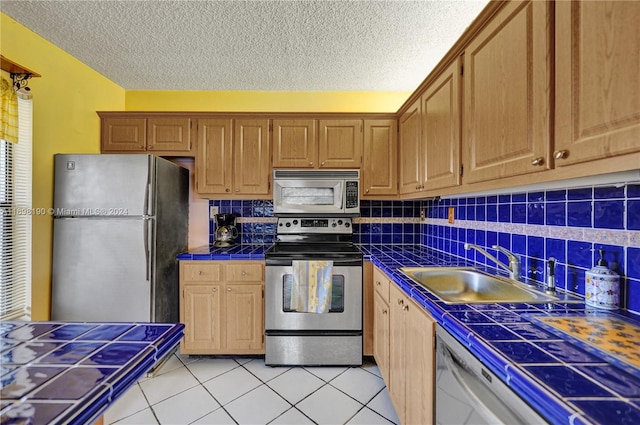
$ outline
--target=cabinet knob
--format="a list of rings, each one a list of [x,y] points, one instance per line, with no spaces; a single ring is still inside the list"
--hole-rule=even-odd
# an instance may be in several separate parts
[[[217,292],[217,288],[212,288],[212,292],[215,292],[213,293]]]
[[[203,275],[203,271],[201,269],[199,272],[198,270],[198,275],[202,276]]]
[[[241,271],[241,276],[246,276],[247,275],[246,271]]]
[[[225,189],[226,192],[230,192],[230,189],[228,188]]]
[[[404,305],[402,309],[404,310],[402,311],[406,311],[410,308],[409,307],[408,305]]]
[[[564,159],[568,158],[569,154],[569,151],[567,150],[558,150],[560,151],[555,151],[554,154],[553,153],[555,159]]]
[[[379,286],[381,285],[381,282],[380,281],[376,281],[376,285]]]
[[[231,287],[227,287],[227,291],[230,292],[232,291],[232,288]]]
[[[138,147],[140,150],[144,150],[144,146],[143,145],[139,145]]]
[[[382,312],[382,314],[387,314],[388,312],[388,310],[387,309],[383,309]]]
[[[155,147],[153,145],[149,145],[148,148],[150,150],[151,150]]]
[[[539,157],[537,158],[536,158],[531,161],[531,165],[536,166],[540,166],[544,164],[544,159],[543,157]]]
[[[397,301],[398,305],[402,305],[404,304],[404,300],[402,299],[398,299]]]
[[[236,188],[236,192],[240,192],[240,189]]]
[[[371,190],[367,189],[366,188],[365,193],[369,193],[369,191]]]
[[[325,164],[324,160],[322,163],[321,161],[321,165],[324,166]]]
[[[313,166],[313,162],[309,162],[309,166]]]

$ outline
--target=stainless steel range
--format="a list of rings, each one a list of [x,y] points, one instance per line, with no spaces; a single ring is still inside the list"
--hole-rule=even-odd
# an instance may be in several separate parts
[[[265,363],[272,366],[281,365],[362,365],[362,271],[363,255],[353,243],[352,224],[351,217],[279,217],[277,225],[277,242],[266,254],[265,320],[266,328],[266,352]],[[324,310],[311,312],[306,308],[301,308],[298,301],[301,287],[306,297],[311,293],[309,287],[312,277],[308,277],[309,283],[299,276],[298,267],[315,264],[329,267],[330,277],[329,292],[324,294],[326,301]]]

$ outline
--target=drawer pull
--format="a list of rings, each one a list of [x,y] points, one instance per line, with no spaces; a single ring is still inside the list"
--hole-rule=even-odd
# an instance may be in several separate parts
[[[246,276],[247,274],[247,272],[245,271],[241,271],[241,276]]]

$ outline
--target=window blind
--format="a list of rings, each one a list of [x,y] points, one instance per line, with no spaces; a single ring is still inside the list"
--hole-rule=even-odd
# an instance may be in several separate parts
[[[32,207],[32,100],[18,97],[18,143],[14,144],[4,140],[0,140],[0,206],[2,210],[0,217],[0,319],[30,319],[31,277],[31,263],[32,215],[36,213]]]

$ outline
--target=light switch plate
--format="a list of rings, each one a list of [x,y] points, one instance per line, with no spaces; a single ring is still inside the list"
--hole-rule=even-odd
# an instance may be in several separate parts
[[[215,215],[219,213],[219,207],[217,206],[210,206],[210,219],[214,219]]]

